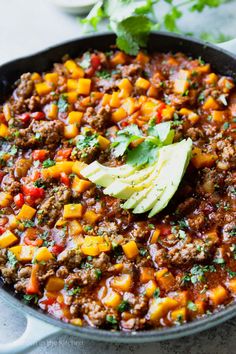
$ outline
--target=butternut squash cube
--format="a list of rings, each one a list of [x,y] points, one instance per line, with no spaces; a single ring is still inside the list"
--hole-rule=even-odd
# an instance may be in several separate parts
[[[223,123],[225,120],[225,111],[213,110],[215,111],[212,111],[211,115],[214,122],[221,123]]]
[[[121,291],[125,292],[130,290],[132,286],[132,279],[130,274],[123,274],[119,276],[115,276],[111,283],[111,286],[115,289],[119,291]]]
[[[14,235],[10,230],[6,230],[0,237],[0,249],[2,248],[6,248],[10,246],[16,242],[17,242],[18,239],[17,236]]]
[[[227,300],[228,296],[228,292],[227,291],[223,286],[219,285],[218,286],[208,291],[207,294],[213,306],[215,306],[215,307],[223,303]]]
[[[175,110],[173,107],[168,106],[162,110],[161,113],[163,120],[166,121],[172,120]]]
[[[217,110],[219,108],[219,104],[218,103],[213,97],[209,96],[204,103],[202,107],[205,110]]]
[[[21,262],[29,262],[33,260],[34,254],[36,249],[37,248],[33,246],[19,245],[17,246],[12,247],[8,250],[10,251],[14,254],[17,260]]]
[[[119,82],[118,86],[121,91],[119,95],[120,95],[120,97],[124,98],[129,97],[133,89],[133,87],[130,81],[128,80],[130,79],[125,78],[123,79]]]
[[[110,102],[110,106],[114,108],[116,108],[120,107],[121,103],[119,96],[119,92],[113,92],[111,96]]]
[[[80,78],[78,81],[78,85],[77,90],[78,94],[87,95],[91,94],[90,93],[91,85],[91,79]]]
[[[151,85],[149,81],[145,79],[140,77],[140,78],[137,79],[135,83],[135,86],[140,89],[147,90],[150,86]]]
[[[37,93],[39,96],[43,96],[49,94],[52,90],[52,86],[47,82],[43,82],[39,83],[36,83],[35,86]]]
[[[154,269],[149,267],[141,267],[140,270],[140,282],[142,283],[146,283],[151,280],[152,280],[156,279],[154,277]]]
[[[156,278],[160,287],[166,291],[169,291],[175,286],[176,282],[176,281],[174,277],[170,271],[166,268],[163,269],[156,272]]]
[[[118,53],[117,51],[111,59],[111,64],[114,66],[116,66],[120,64],[123,65],[121,64],[125,64],[127,58],[125,54],[126,53],[124,53],[120,51]]]
[[[111,96],[112,95],[108,94],[105,93],[102,99],[102,106],[110,105]]]
[[[10,134],[10,132],[6,124],[2,123],[0,123],[0,137],[5,138],[9,136]]]
[[[236,278],[232,278],[234,279],[229,280],[227,285],[228,285],[229,290],[230,288],[231,294],[232,292],[235,297],[236,293]]]
[[[157,283],[153,280],[151,280],[147,282],[145,288],[145,295],[150,298],[151,297],[152,297],[154,293],[157,288]]]
[[[70,139],[74,138],[75,137],[79,134],[79,130],[76,124],[69,124],[64,127],[64,134],[65,138]]]
[[[149,62],[150,59],[149,56],[148,56],[142,52],[139,52],[136,58],[136,61],[141,64],[144,65]]]
[[[33,74],[32,72],[31,79],[33,81],[40,81],[41,79],[41,77],[39,73],[35,72]]]
[[[58,115],[58,106],[54,103],[53,102],[50,106],[50,108],[48,112],[47,111],[47,116],[51,119],[55,119],[53,120],[57,119]]]
[[[83,78],[84,76],[84,72],[82,68],[78,66],[74,60],[67,60],[64,64],[64,65],[69,72],[73,80],[74,79]]]
[[[12,202],[13,200],[13,196],[12,198],[11,194],[4,192],[0,192],[0,207],[5,207],[9,206]]]
[[[68,116],[68,120],[69,124],[72,124],[77,123],[75,124],[80,125],[83,115],[83,112],[73,111],[71,111]]]
[[[171,312],[171,319],[176,323],[181,323],[186,322],[187,318],[187,311],[186,307],[182,307],[182,308],[177,309]]]
[[[54,72],[55,73],[49,73],[45,74],[45,77],[44,77],[46,81],[55,85],[55,87],[58,83],[58,73]]]
[[[150,305],[148,313],[148,316],[152,322],[155,322],[160,321],[161,318],[165,317],[168,313],[168,312],[172,310],[178,306],[178,302],[172,298],[168,297],[164,297],[166,298],[154,299],[153,299]]]
[[[34,260],[38,262],[47,261],[48,261],[54,258],[52,254],[47,247],[41,247],[37,249],[35,253]]]
[[[98,214],[91,210],[86,210],[86,211],[83,216],[83,218],[87,223],[92,225],[96,223],[99,219],[101,216],[102,215]]]
[[[31,206],[24,204],[21,209],[17,216],[15,217],[19,220],[22,220],[26,219],[31,220],[35,214],[36,213],[36,209],[32,208]]]
[[[75,319],[71,319],[70,322],[71,324],[77,326],[81,327],[83,324],[83,323],[82,319],[78,318],[73,318]]]
[[[109,140],[106,138],[100,135],[99,135],[97,139],[98,139],[99,147],[100,145],[101,150],[106,150],[110,144],[110,140]]]
[[[118,307],[122,300],[121,295],[114,291],[109,291],[107,295],[105,296],[103,300],[103,304],[108,307],[114,308]]]
[[[135,241],[129,241],[129,242],[123,245],[122,246],[124,252],[127,258],[132,259],[136,257],[139,253],[139,251],[137,245]]]
[[[91,182],[86,180],[80,179],[76,176],[73,179],[72,186],[72,190],[78,193],[82,193],[88,189],[89,189],[92,184]]]
[[[59,162],[55,162],[57,163],[53,166],[41,170],[42,177],[45,179],[50,178],[59,178],[61,173],[63,172],[67,174],[68,176],[71,172],[72,174],[72,168],[74,164],[74,162],[72,161],[61,161]]]
[[[127,114],[124,108],[121,107],[119,108],[115,111],[112,114],[112,118],[113,122],[117,123],[122,120],[126,118],[127,116]]]
[[[218,157],[217,155],[207,153],[203,153],[201,149],[196,147],[194,147],[191,161],[195,168],[199,169],[200,168],[213,166]]]
[[[64,287],[64,279],[53,276],[51,276],[48,280],[46,285],[45,287],[46,291],[51,292],[57,292],[63,289]]]
[[[68,79],[67,82],[67,90],[70,91],[76,91],[78,87],[78,80],[72,79]]]
[[[68,103],[69,103],[71,104],[76,102],[78,97],[78,93],[75,91],[70,91],[72,92],[64,93],[64,94],[68,101]]]
[[[68,205],[64,205],[64,210],[63,217],[66,218],[81,218],[82,216],[83,207],[82,204],[66,204]]]

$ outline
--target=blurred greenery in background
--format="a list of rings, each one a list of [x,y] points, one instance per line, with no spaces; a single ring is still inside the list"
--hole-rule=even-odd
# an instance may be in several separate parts
[[[143,1],[135,0],[99,0],[90,12],[87,17],[81,20],[85,27],[85,31],[96,31],[99,23],[104,20],[108,21],[108,26],[117,36],[117,46],[129,54],[136,55],[140,47],[145,47],[148,35],[153,30],[163,30],[178,33],[182,33],[191,36],[195,35],[192,33],[185,33],[180,30],[179,23],[180,19],[187,17],[189,12],[201,12],[207,8],[217,8],[228,0],[147,0]],[[216,34],[204,32],[200,34],[201,39],[211,42],[223,42],[231,38],[221,33]]]

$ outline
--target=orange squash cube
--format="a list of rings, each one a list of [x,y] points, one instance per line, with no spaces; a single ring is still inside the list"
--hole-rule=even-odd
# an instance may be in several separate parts
[[[136,257],[139,253],[139,251],[137,245],[135,241],[129,241],[129,242],[123,245],[122,246],[124,252],[127,258],[131,259]]]

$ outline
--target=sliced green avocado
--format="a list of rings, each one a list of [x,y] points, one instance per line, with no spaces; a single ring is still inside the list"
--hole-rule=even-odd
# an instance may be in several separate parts
[[[151,211],[148,216],[151,217],[153,216],[165,208],[177,190],[183,176],[189,163],[191,155],[192,147],[192,139],[187,139],[189,140],[184,140],[177,144],[172,145],[174,149],[173,156],[170,163],[167,164],[163,169],[167,176],[169,175],[168,181],[166,185],[166,188],[164,192],[156,203],[156,204]]]
[[[105,187],[109,186],[110,185],[115,181],[115,177],[111,175],[107,174],[108,173],[102,170],[100,170],[91,175],[92,176],[87,177],[90,181],[100,186]]]
[[[153,181],[156,177],[160,168],[161,168],[161,159],[158,159],[156,163],[154,164],[154,168],[152,169],[152,173],[150,173],[149,167],[148,167],[143,170],[148,170],[149,173],[144,180],[139,183],[137,183],[139,180],[140,175],[139,172],[135,172],[133,175],[132,183],[126,183],[126,179],[118,179],[118,178],[104,190],[104,194],[106,194],[122,199],[128,199],[133,193],[141,191],[146,188],[148,188],[151,184],[152,186]]]
[[[152,165],[142,169],[142,170],[137,171],[129,176],[128,176],[125,178],[120,178],[119,180],[125,183],[130,184],[136,184],[140,183],[151,175],[153,171],[156,166],[156,164],[152,164]]]
[[[120,177],[124,177],[129,176],[135,171],[137,170],[137,168],[133,166],[129,165],[126,164],[121,166],[115,167],[108,167],[101,164],[97,161],[94,161],[83,169],[81,170],[80,174],[86,178],[88,178],[98,172],[101,171],[105,172],[108,175]]]
[[[147,194],[150,190],[153,187],[148,187],[150,188],[146,188],[141,191],[136,192],[131,195],[130,198],[121,206],[125,209],[132,209],[136,207],[139,203],[140,202],[145,198]]]

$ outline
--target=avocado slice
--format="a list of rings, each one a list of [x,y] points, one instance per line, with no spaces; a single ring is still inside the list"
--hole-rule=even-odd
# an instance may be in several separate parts
[[[115,167],[111,167],[105,166],[101,164],[97,161],[94,161],[83,169],[80,172],[83,177],[88,178],[98,172],[101,171],[105,172],[108,175],[122,177],[130,176],[133,172],[137,170],[137,168],[133,166],[126,164],[121,166]]]
[[[102,170],[99,170],[87,178],[90,180],[90,181],[100,186],[105,187],[109,186],[111,184],[115,181],[115,177],[111,175],[107,174],[108,173]]]
[[[132,209],[136,207],[146,196],[148,192],[149,192],[152,187],[148,187],[150,188],[146,188],[141,191],[138,191],[132,194],[130,197],[122,206],[125,209]]]
[[[164,167],[165,173],[169,174],[170,178],[168,178],[168,183],[165,190],[160,198],[150,212],[148,216],[151,217],[153,216],[165,208],[175,193],[187,168],[191,157],[192,145],[192,139],[187,139],[189,140],[184,140],[177,144],[174,144],[173,146],[175,150],[173,154],[172,163],[168,164]]]

